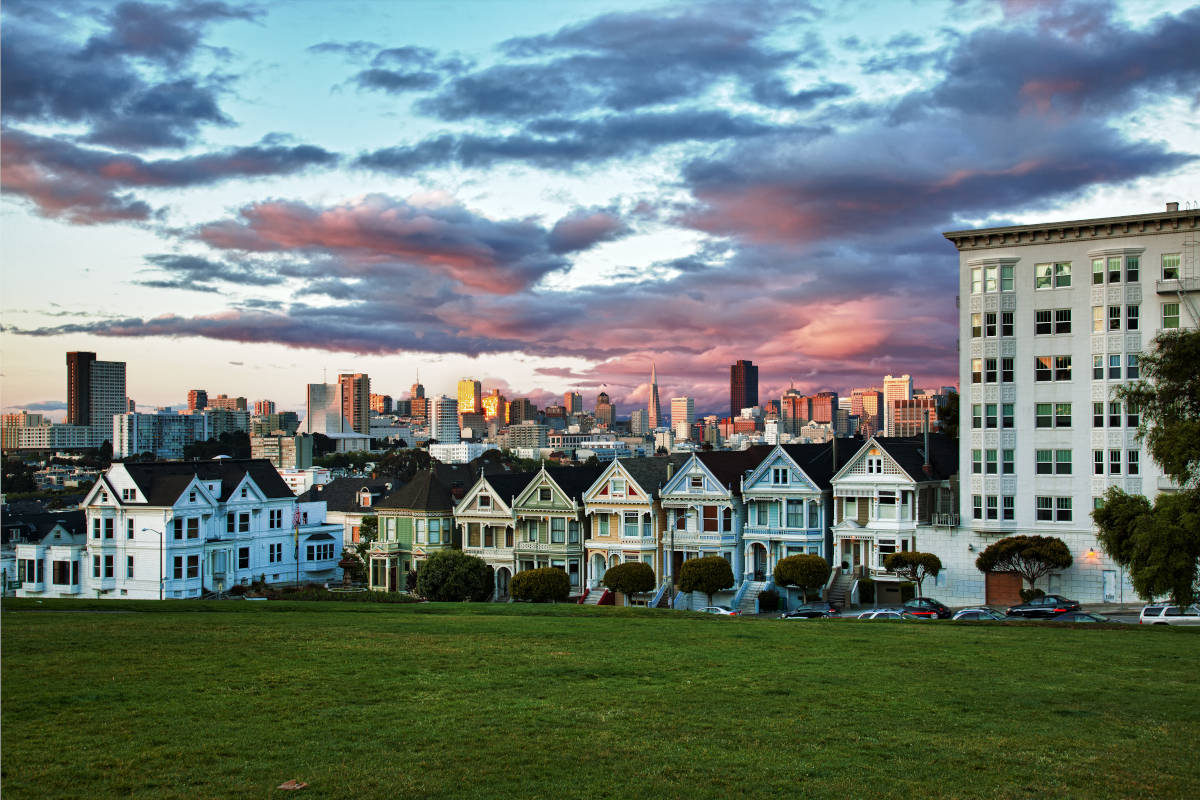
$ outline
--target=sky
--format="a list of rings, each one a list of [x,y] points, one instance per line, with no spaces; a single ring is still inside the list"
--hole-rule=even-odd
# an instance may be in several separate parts
[[[730,363],[748,358],[758,365],[762,403],[793,385],[802,392],[879,385],[884,374],[911,374],[918,388],[957,384],[958,259],[943,230],[1145,213],[1200,197],[1200,6],[1177,2],[1048,2],[1005,0],[655,3],[614,1],[128,2],[5,0],[0,36],[0,290],[0,405],[63,414],[68,350],[127,362],[128,395],[142,407],[180,405],[191,387],[302,409],[306,386],[352,371],[369,373],[373,391],[403,398],[418,377],[429,394],[452,393],[463,376],[542,406],[569,390],[610,393],[621,417],[646,403],[651,362],[657,366],[660,396],[693,395],[698,412],[728,413]]]

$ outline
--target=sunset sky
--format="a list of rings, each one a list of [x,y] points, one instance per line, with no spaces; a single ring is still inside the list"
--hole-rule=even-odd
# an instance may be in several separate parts
[[[2,405],[62,414],[69,349],[128,362],[128,393],[142,407],[182,404],[190,388],[276,401],[281,409],[302,409],[305,384],[346,371],[370,373],[373,391],[404,398],[418,374],[429,393],[452,393],[460,376],[545,404],[568,388],[582,391],[588,408],[603,385],[623,417],[645,405],[650,364],[656,361],[662,397],[693,394],[698,411],[727,411],[729,364],[742,357],[758,363],[763,402],[789,386],[812,391],[877,384],[885,373],[912,373],[918,387],[956,384],[957,253],[940,232],[967,227],[1141,213],[1200,199],[1200,7],[1177,2],[762,2],[653,4],[617,1],[130,3],[4,0],[2,32]]]

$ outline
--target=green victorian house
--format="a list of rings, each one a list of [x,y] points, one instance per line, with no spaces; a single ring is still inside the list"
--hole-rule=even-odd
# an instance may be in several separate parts
[[[433,552],[446,549],[462,549],[453,518],[454,502],[451,491],[429,470],[421,470],[402,488],[374,506],[379,519],[378,538],[370,549],[369,589],[381,591],[401,591],[413,588],[406,586],[407,573]]]
[[[515,499],[511,508],[516,525],[516,540],[513,554],[518,572],[541,567],[556,567],[568,572],[572,595],[581,592],[585,578],[584,541],[587,535],[583,500],[584,494],[603,471],[597,467],[574,467],[549,469],[544,466],[529,481],[525,488]]]

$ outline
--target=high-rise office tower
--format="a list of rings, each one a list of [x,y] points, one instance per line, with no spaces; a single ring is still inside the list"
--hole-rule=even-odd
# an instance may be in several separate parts
[[[652,366],[647,410],[648,416],[648,423],[651,429],[658,428],[661,422],[661,418],[656,369],[654,362],[652,362]]]
[[[67,424],[87,426],[91,424],[91,367],[97,358],[95,352],[68,352],[66,356],[67,370],[67,410],[65,420]]]
[[[393,399],[390,395],[373,393],[370,396],[370,407],[371,411],[377,414],[389,414],[393,413]]]
[[[742,409],[758,405],[758,367],[748,360],[739,360],[730,367],[730,417],[737,417]]]
[[[200,389],[193,389],[188,392],[188,410],[193,411],[201,411],[208,407],[208,395],[206,390]]]
[[[501,424],[506,424],[507,401],[505,397],[501,394],[499,389],[493,389],[489,394],[484,396],[481,402],[482,410],[485,420],[498,422]]]
[[[900,400],[906,401],[912,399],[913,387],[913,382],[910,375],[906,374],[901,376],[895,377],[888,375],[883,379],[883,398],[884,402],[883,417],[885,436],[894,436],[894,402]]]
[[[612,428],[615,422],[615,407],[611,404],[609,396],[606,392],[600,392],[597,397],[594,415],[597,423]]]
[[[630,427],[632,435],[646,435],[651,429],[649,425],[648,414],[647,409],[636,409],[631,412]]]
[[[260,400],[254,402],[254,414],[257,416],[266,416],[276,413],[276,405],[274,401],[266,400]]]
[[[838,406],[838,396],[836,392],[828,391],[819,392],[812,396],[812,419],[819,423],[833,423],[835,412]]]
[[[342,408],[342,388],[340,384],[308,384],[306,394],[306,415],[301,427],[302,432],[327,434],[336,433],[349,433],[352,429],[344,416]]]
[[[779,416],[780,424],[779,431],[793,437],[799,435],[800,430],[812,417],[812,399],[796,390],[793,385],[781,396]]]
[[[457,399],[443,395],[432,398],[429,413],[431,438],[436,440],[440,444],[457,444],[461,441],[461,437],[458,413],[459,409]]]
[[[425,387],[418,381],[413,384],[410,389],[410,399],[418,399],[425,398]]]
[[[690,429],[695,420],[694,407],[694,398],[686,396],[683,397],[676,397],[671,399],[671,429],[678,430],[681,424]],[[688,438],[686,437],[680,437],[677,431],[676,438]]]
[[[419,378],[410,388],[410,417],[419,420],[426,420],[428,417],[428,401],[425,395],[425,387],[419,382]]]
[[[457,406],[459,414],[472,413],[482,413],[481,400],[481,383],[476,380],[463,378],[458,383],[458,391]]]
[[[583,409],[582,398],[581,393],[568,391],[564,395],[564,401],[563,405],[568,416],[575,414],[581,413]]]
[[[98,361],[93,352],[68,352],[67,357],[68,393],[67,424],[91,427],[90,440],[92,446],[98,446],[105,441],[113,442],[113,417],[128,412],[128,400],[126,392],[126,362]]]
[[[526,398],[519,398],[509,402],[509,416],[508,423],[514,425],[527,421],[531,421],[536,420],[537,414],[536,409],[530,400]]]
[[[370,429],[370,381],[368,375],[361,373],[347,374],[339,374],[339,384],[341,391],[342,414],[348,420],[353,431],[362,434],[369,435]]]

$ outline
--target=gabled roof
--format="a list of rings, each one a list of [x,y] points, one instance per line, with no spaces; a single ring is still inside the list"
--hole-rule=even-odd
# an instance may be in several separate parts
[[[420,511],[451,511],[455,505],[450,488],[440,481],[432,470],[421,470],[416,473],[411,481],[379,502],[373,504],[375,508]]]
[[[821,490],[831,490],[831,480],[837,469],[833,461],[834,446],[830,443],[815,444],[811,443],[780,445],[783,450]],[[840,461],[846,462],[851,454],[839,452]],[[844,449],[849,450],[850,445],[846,444]]]
[[[661,488],[665,486],[670,477],[678,472],[681,466],[691,458],[689,453],[675,453],[664,456],[660,456],[617,459],[623,469],[646,492],[652,497],[656,496]]]
[[[322,485],[315,485],[301,495],[298,499],[302,502],[324,501],[328,511],[370,513],[370,508],[385,500],[391,493],[398,490],[397,479],[377,479],[341,477]],[[372,496],[372,506],[364,509],[359,502],[360,494],[365,488]]]
[[[86,534],[86,513],[81,510],[32,513],[18,515],[6,514],[3,524],[3,542],[7,544],[17,537],[31,543],[40,542],[55,526],[59,524],[73,536]]]
[[[731,488],[736,492],[740,492],[741,479],[747,472],[756,468],[773,450],[773,445],[754,445],[744,450],[738,451],[703,451],[695,454],[697,458],[721,484],[724,488]]]
[[[127,462],[122,464],[150,506],[172,506],[195,478],[204,481],[220,481],[221,487],[219,501],[226,501],[248,474],[267,499],[290,498],[294,495],[270,461],[265,459],[238,459],[221,458],[205,461]]]
[[[924,468],[926,458],[925,435],[920,435],[909,437],[878,437],[873,440],[882,447],[903,470],[917,482],[929,480],[946,480],[958,473],[958,448],[956,439],[942,433],[931,433],[928,437],[931,474],[926,475]]]

